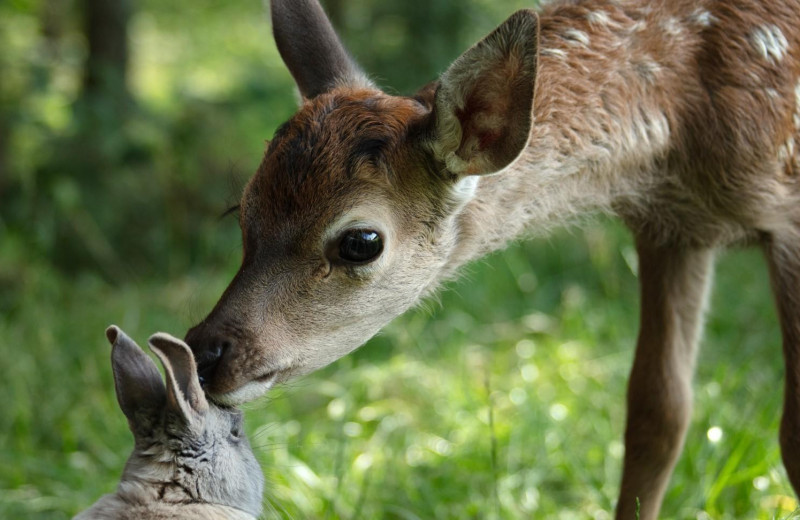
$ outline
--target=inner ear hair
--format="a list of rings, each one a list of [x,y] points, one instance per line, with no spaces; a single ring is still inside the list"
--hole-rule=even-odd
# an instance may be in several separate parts
[[[195,360],[190,348],[184,342],[165,333],[156,333],[148,340],[151,349],[161,361],[164,367],[167,381],[167,398],[168,408],[180,414],[187,422],[191,422],[195,415],[205,413],[208,409],[208,404],[198,378]]]
[[[155,364],[150,358],[135,342],[116,326],[112,325],[106,331],[106,337],[112,345],[111,361],[116,393],[120,408],[128,419],[132,430],[136,431],[137,427],[142,426],[139,422],[148,417],[153,416],[159,412],[163,406],[166,396],[164,384]]]
[[[480,175],[498,172],[513,162],[527,145],[532,123],[532,112],[538,53],[538,16],[532,10],[522,10],[515,13],[491,33],[456,60],[442,76],[435,97],[436,134],[432,146],[435,155],[454,175]]]

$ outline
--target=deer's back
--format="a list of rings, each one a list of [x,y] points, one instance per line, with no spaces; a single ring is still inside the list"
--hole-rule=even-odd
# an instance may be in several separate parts
[[[787,218],[800,219],[800,0],[769,0],[633,1],[587,0],[547,6],[542,16],[542,65],[537,95],[539,135],[534,134],[530,155],[534,164],[540,135],[566,135],[546,144],[550,147],[580,148],[584,154],[593,154],[593,147],[611,156],[608,176],[627,169],[633,195],[614,200],[615,208],[632,227],[663,239],[712,245],[746,239],[781,225]]]
[[[730,197],[729,206],[721,205],[723,213],[748,215],[754,219],[753,225],[758,227],[767,212],[781,211],[787,203],[794,207],[798,196],[797,179],[800,172],[799,140],[800,134],[800,0],[734,1],[717,0],[709,4],[710,23],[702,32],[694,66],[698,92],[696,104],[690,104],[682,110],[685,137],[677,142],[676,150],[688,167],[696,162],[701,176],[698,189]]]
[[[667,95],[673,100],[675,117],[670,149],[665,166],[668,178],[662,198],[643,224],[656,229],[664,218],[675,225],[674,235],[688,241],[706,244],[726,243],[757,236],[760,232],[774,230],[799,217],[800,135],[800,0],[740,1],[715,0],[671,7],[687,9],[702,26],[694,35],[686,34],[687,61],[681,64],[685,84]]]

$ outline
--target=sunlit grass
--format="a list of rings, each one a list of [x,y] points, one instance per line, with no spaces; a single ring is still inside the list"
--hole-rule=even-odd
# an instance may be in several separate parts
[[[629,256],[631,243],[619,226],[593,225],[589,229],[522,244],[467,269],[465,277],[440,294],[440,304],[429,304],[397,320],[367,346],[329,368],[274,391],[269,398],[248,406],[248,429],[268,479],[267,518],[611,518],[623,452],[624,392],[636,334],[637,287]],[[116,289],[90,276],[66,281],[36,263],[18,266],[26,288],[12,314],[0,318],[0,342],[7,369],[0,390],[7,397],[0,419],[0,518],[66,518],[114,488],[133,441],[116,404],[103,328],[113,321],[142,342],[155,329],[180,334],[214,303],[235,268],[236,253],[222,272],[198,272],[167,282],[130,284]],[[722,259],[698,369],[694,418],[683,454],[666,497],[662,518],[783,519],[798,505],[781,466],[777,440],[782,378],[778,332],[762,259],[754,252],[732,252]]]
[[[22,191],[15,204],[46,201],[30,214],[30,227],[12,228],[4,213],[0,219],[0,395],[0,519],[66,519],[115,487],[133,441],[115,399],[104,327],[116,322],[141,343],[156,329],[180,335],[210,309],[237,267],[236,230],[232,220],[215,227],[209,214],[224,210],[223,176],[255,171],[265,138],[296,109],[292,81],[271,42],[263,4],[258,2],[159,2],[144,0],[131,22],[131,90],[144,114],[126,130],[145,162],[100,172],[86,185],[105,185],[100,201],[82,192],[77,180],[60,171],[50,191],[39,172],[55,136],[72,128],[71,105],[79,96],[85,43],[73,26],[54,55],[42,51],[39,9],[17,2],[20,12],[0,20],[5,56],[15,66],[4,68],[3,87],[24,94],[9,147],[11,171],[18,172]],[[636,258],[629,238],[619,225],[595,224],[583,231],[561,232],[554,239],[526,242],[470,267],[434,301],[397,320],[367,346],[319,373],[282,387],[248,408],[248,430],[269,481],[265,502],[269,518],[458,518],[612,518],[623,452],[624,394],[637,328]],[[694,419],[663,509],[663,519],[789,519],[798,503],[781,466],[777,440],[783,376],[779,336],[763,262],[756,250],[723,255],[698,367]],[[431,34],[430,61],[424,72],[410,70],[420,64],[395,56],[407,20],[395,14],[374,20],[367,15],[388,2],[347,3],[353,29],[346,37],[381,85],[423,85],[457,55],[454,37],[464,49],[515,9],[536,2],[480,0],[464,4],[463,30]],[[56,274],[50,263],[61,253],[52,243],[56,221],[74,227],[95,222],[82,236],[110,251],[118,288],[89,273],[101,271],[95,264],[82,266],[81,275]],[[158,265],[117,255],[116,247],[133,237],[170,261]],[[149,228],[140,224],[139,214],[155,215]],[[226,252],[228,265],[210,266]],[[205,271],[186,272],[186,266],[206,265]],[[112,132],[106,140],[122,139],[122,132]]]

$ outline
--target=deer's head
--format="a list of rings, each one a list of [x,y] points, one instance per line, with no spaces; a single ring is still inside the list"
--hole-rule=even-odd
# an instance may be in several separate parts
[[[320,368],[355,349],[434,288],[448,269],[452,253],[466,231],[459,226],[459,216],[475,195],[479,176],[500,172],[518,157],[529,139],[537,58],[538,18],[532,11],[519,11],[453,63],[443,75],[411,97],[390,96],[375,88],[349,57],[316,0],[272,0],[273,30],[279,50],[304,99],[297,113],[277,131],[258,170],[245,189],[239,209],[244,251],[242,266],[209,316],[188,332],[186,339],[195,352],[208,392],[221,402],[238,403],[259,397],[276,382]]]

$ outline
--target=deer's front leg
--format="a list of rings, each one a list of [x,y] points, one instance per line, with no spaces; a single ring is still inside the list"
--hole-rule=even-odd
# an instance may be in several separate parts
[[[640,519],[647,520],[657,518],[664,492],[682,446],[691,413],[691,386],[697,342],[702,325],[702,316],[709,284],[713,252],[707,249],[700,250],[681,247],[656,246],[641,238],[637,242],[641,296],[641,320],[639,336],[628,388],[628,415],[625,436],[625,457],[620,496],[617,508],[617,520],[631,520],[635,518],[637,498],[640,504]]]
[[[800,223],[793,229],[767,237],[764,246],[770,269],[773,290],[778,310],[782,333],[785,368],[784,402],[780,433],[780,442],[783,461],[790,481],[796,493],[800,494]]]

